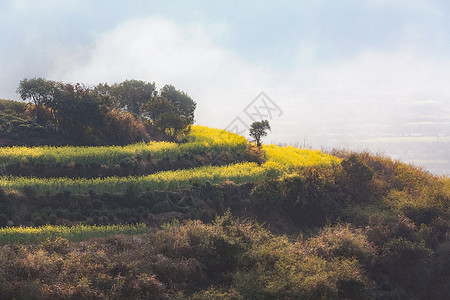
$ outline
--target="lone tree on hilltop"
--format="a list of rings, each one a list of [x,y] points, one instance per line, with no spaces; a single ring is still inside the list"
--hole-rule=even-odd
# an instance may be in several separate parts
[[[255,139],[256,142],[258,147],[262,146],[261,145],[261,137],[267,136],[267,130],[271,130],[268,120],[264,120],[260,121],[257,121],[251,124],[250,128],[249,133],[250,136]]]

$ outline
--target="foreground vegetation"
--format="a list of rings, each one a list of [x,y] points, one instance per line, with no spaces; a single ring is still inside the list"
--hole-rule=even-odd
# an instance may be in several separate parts
[[[199,221],[173,222],[154,232],[131,237],[121,236],[93,240],[86,242],[70,242],[65,239],[58,238],[31,245],[8,245],[0,247],[0,286],[2,299],[59,299],[76,298],[191,299],[362,299],[381,298],[400,299],[404,298],[443,299],[449,294],[448,271],[450,259],[446,244],[433,248],[428,244],[429,232],[417,231],[409,221],[403,218],[371,224],[364,230],[348,225],[338,225],[322,229],[315,237],[304,239],[300,237],[295,240],[275,235],[253,222],[232,218],[228,213],[208,225]],[[389,225],[394,225],[390,231],[385,231]],[[390,238],[381,242],[380,238]]]
[[[373,287],[361,268],[373,258],[375,251],[361,234],[350,229],[337,229],[345,232],[345,239],[358,249],[336,252],[335,257],[326,257],[314,249],[316,240],[291,242],[285,237],[277,237],[253,222],[240,222],[227,215],[219,218],[210,226],[197,221],[190,221],[182,225],[175,223],[166,225],[163,229],[151,234],[129,238],[125,236],[82,243],[70,243],[62,238],[32,246],[4,246],[0,249],[2,297],[34,298],[38,297],[58,299],[74,297],[83,298],[130,297],[134,299],[147,299],[190,298],[194,299],[229,298],[241,299],[248,298],[266,299],[277,298],[320,298],[353,297],[366,298]],[[328,247],[328,243],[340,242],[321,235],[326,240],[320,243],[320,247]],[[345,249],[343,244],[336,247]],[[351,251],[360,255],[355,257]],[[220,282],[220,287],[213,287]]]

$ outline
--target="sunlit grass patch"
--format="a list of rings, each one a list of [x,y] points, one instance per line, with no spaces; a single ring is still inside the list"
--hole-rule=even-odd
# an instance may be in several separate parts
[[[125,191],[131,186],[142,191],[147,189],[152,190],[163,190],[187,187],[196,184],[202,185],[208,182],[212,184],[218,184],[228,180],[234,181],[236,183],[243,183],[252,181],[262,177],[265,173],[265,169],[260,166],[256,163],[239,163],[234,165],[224,166],[207,166],[191,169],[183,169],[160,172],[144,176],[93,178],[92,179],[82,178],[73,179],[69,178],[43,178],[11,177],[0,177],[0,187],[7,190],[16,190],[33,189],[36,193],[41,194],[49,192],[52,194],[68,191],[75,193],[85,193],[89,191],[93,191],[99,193],[120,193]]]
[[[39,227],[10,227],[0,228],[0,244],[21,243],[31,243],[43,241],[50,239],[54,239],[58,237],[64,238],[70,241],[79,241],[94,238],[104,238],[110,236],[122,234],[129,235],[139,234],[148,232],[149,228],[145,224],[142,223],[133,225],[131,224],[109,225],[86,225],[64,226],[47,225]]]
[[[174,158],[185,155],[196,155],[202,153],[214,151],[235,151],[245,149],[247,142],[245,138],[236,134],[223,130],[210,128],[203,126],[193,126],[191,134],[187,138],[188,142],[179,144],[171,142],[158,142],[154,141],[147,143],[142,142],[123,146],[65,146],[61,147],[51,146],[29,147],[22,146],[4,147],[0,147],[0,164],[27,164],[64,165],[75,164],[88,165],[94,163],[100,165],[109,165],[118,164],[128,159],[134,158],[149,159]]]

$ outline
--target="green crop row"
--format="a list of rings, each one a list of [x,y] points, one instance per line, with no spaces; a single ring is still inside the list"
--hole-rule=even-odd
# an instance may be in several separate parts
[[[67,239],[71,241],[79,241],[94,238],[104,238],[110,236],[122,234],[129,235],[139,234],[148,232],[148,228],[144,223],[134,225],[130,224],[110,225],[87,225],[63,226],[46,225],[39,227],[10,227],[0,228],[0,245],[3,245],[13,243],[30,243],[44,241],[48,239],[52,240],[59,237]]]
[[[0,187],[6,190],[18,190],[23,191],[27,189],[31,189],[38,194],[43,194],[48,192],[52,194],[68,191],[75,193],[85,193],[89,191],[93,191],[99,193],[109,192],[110,193],[120,193],[126,191],[131,185],[137,190],[156,190],[175,189],[189,186],[193,184],[204,184],[208,182],[212,184],[217,184],[223,182],[228,179],[238,183],[248,182],[264,176],[266,169],[255,163],[241,163],[233,165],[217,167],[213,166],[206,166],[198,168],[169,171],[160,172],[145,176],[113,177],[88,179],[84,178],[71,179],[62,177],[54,178],[0,177]]]
[[[174,158],[186,155],[198,155],[206,152],[223,151],[235,151],[245,149],[247,142],[244,137],[222,130],[199,126],[193,126],[190,134],[187,138],[187,142],[180,144],[168,142],[160,142],[140,143],[123,146],[78,147],[73,146],[55,147],[50,146],[38,147],[24,147],[20,146],[10,147],[0,147],[0,165],[23,164],[32,165],[36,164],[55,165],[59,164],[64,165],[77,164],[88,165],[94,163],[100,165],[107,165],[118,164],[129,159],[137,158],[140,159],[151,159]]]
[[[301,150],[289,147],[280,147],[271,145],[266,147],[268,161],[261,165],[249,162],[225,166],[206,166],[190,169],[183,169],[160,172],[144,176],[93,178],[82,178],[72,179],[63,177],[57,178],[12,177],[8,176],[0,177],[0,188],[7,190],[16,190],[23,191],[30,189],[39,194],[49,193],[53,194],[68,191],[75,193],[85,193],[89,191],[100,193],[121,193],[132,187],[138,191],[174,189],[186,187],[196,184],[202,185],[207,183],[218,184],[228,180],[238,183],[252,182],[268,175],[280,175],[285,172],[294,170],[302,167],[332,165],[339,162],[338,158],[323,153],[319,151]]]

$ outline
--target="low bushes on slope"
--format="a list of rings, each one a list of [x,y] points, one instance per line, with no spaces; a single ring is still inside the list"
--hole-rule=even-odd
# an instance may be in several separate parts
[[[236,220],[227,214],[209,225],[196,221],[189,221],[181,225],[176,223],[169,224],[154,233],[133,237],[117,237],[86,242],[72,243],[59,239],[28,246],[4,246],[0,248],[0,298],[8,299],[43,298],[60,299],[74,297],[88,298],[93,297],[99,299],[129,297],[134,299],[203,298],[209,295],[221,296],[225,299],[231,295],[237,298],[271,299],[276,298],[337,298],[358,299],[367,298],[371,292],[371,284],[365,275],[359,260],[352,258],[325,258],[306,251],[308,242],[292,243],[285,237],[277,237],[253,222]]]

